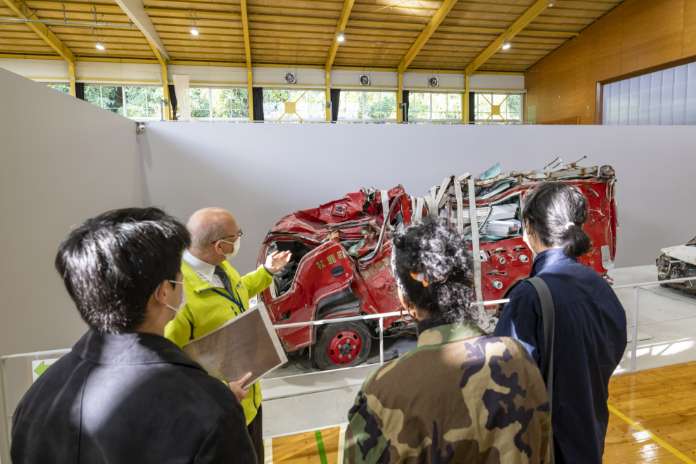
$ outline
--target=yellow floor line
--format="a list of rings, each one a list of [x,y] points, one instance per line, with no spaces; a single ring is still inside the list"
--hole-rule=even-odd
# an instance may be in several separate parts
[[[696,462],[661,438],[650,431],[637,422],[632,420],[610,404],[607,405],[610,412],[622,420],[630,426],[635,429],[642,432],[646,432],[650,437],[654,441],[660,446],[672,454],[683,462],[689,464],[696,464]]]

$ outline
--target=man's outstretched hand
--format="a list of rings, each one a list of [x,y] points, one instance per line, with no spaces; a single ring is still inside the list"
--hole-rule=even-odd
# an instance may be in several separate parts
[[[271,274],[275,274],[283,270],[283,269],[289,262],[292,256],[291,251],[284,251],[282,252],[274,252],[267,256],[264,266]]]

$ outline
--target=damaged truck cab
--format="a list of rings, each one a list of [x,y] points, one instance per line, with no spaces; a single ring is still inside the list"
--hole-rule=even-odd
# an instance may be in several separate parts
[[[503,299],[516,283],[529,275],[534,257],[522,239],[521,210],[525,196],[537,183],[554,180],[576,185],[588,199],[588,219],[584,228],[592,240],[593,249],[580,260],[603,275],[612,265],[616,249],[616,207],[614,197],[615,174],[611,166],[581,167],[572,164],[553,171],[501,173],[497,170],[488,171],[472,182],[467,175],[447,178],[423,197],[409,196],[401,185],[388,190],[364,189],[312,209],[298,211],[282,218],[267,234],[259,254],[260,264],[273,251],[292,251],[292,261],[283,272],[274,276],[273,284],[260,295],[275,325],[392,312],[400,309],[395,280],[391,270],[391,237],[395,228],[419,222],[426,214],[445,218],[469,238],[478,237],[481,269],[477,277],[478,297],[485,300]],[[373,319],[279,329],[278,334],[286,351],[290,353],[309,347],[314,363],[322,369],[352,366],[364,362],[369,355],[373,338],[378,337],[378,321]],[[400,317],[384,318],[384,333],[391,335],[413,330],[412,322]]]

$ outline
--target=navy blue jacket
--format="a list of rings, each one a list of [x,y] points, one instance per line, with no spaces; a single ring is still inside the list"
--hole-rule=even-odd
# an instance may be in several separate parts
[[[11,455],[13,464],[64,463],[98,464],[103,463],[256,463],[256,456],[248,434],[242,408],[230,390],[221,382],[211,377],[172,342],[160,336],[135,333],[116,335],[103,335],[90,331],[81,338],[71,351],[52,366],[33,384],[16,409],[13,419]]]
[[[608,421],[608,385],[610,377],[622,358],[626,345],[626,317],[624,309],[608,283],[594,270],[565,255],[562,249],[549,249],[539,254],[534,261],[532,276],[541,277],[550,289],[555,304],[555,346],[554,351],[553,428],[557,464],[570,463],[601,464]],[[495,336],[512,336],[523,343],[540,367],[546,358],[540,302],[534,287],[527,282],[521,282],[510,291],[510,301],[503,309],[501,318],[495,330]]]

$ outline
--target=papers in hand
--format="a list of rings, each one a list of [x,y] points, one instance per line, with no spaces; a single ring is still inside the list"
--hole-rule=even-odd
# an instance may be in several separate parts
[[[287,358],[284,350],[268,316],[265,306],[259,303],[242,314],[202,337],[193,340],[182,349],[194,360],[207,370],[210,375],[229,381],[237,380],[248,372],[253,373],[246,386],[250,385],[266,374],[287,362]]]

